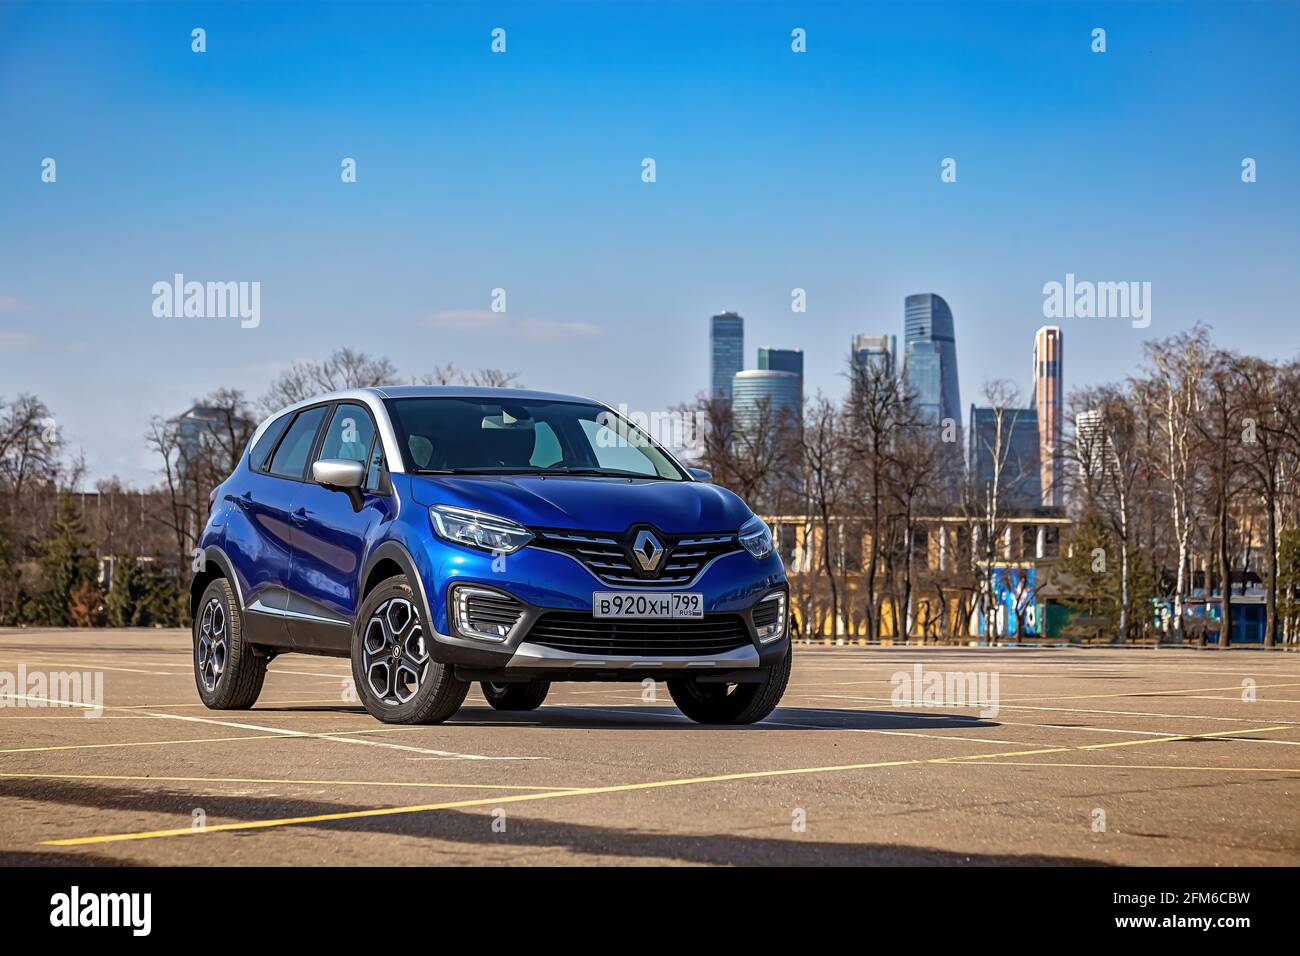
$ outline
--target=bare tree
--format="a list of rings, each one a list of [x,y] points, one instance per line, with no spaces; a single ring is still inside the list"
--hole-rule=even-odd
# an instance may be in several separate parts
[[[1259,497],[1266,534],[1266,613],[1264,642],[1267,647],[1274,646],[1277,630],[1277,591],[1279,556],[1279,516],[1285,460],[1293,454],[1292,421],[1295,416],[1296,385],[1300,382],[1300,370],[1294,362],[1282,369],[1260,358],[1242,357],[1235,364],[1235,374],[1239,382],[1238,397],[1243,415],[1242,426],[1242,461],[1250,489]]]
[[[1143,428],[1132,393],[1121,386],[1102,386],[1075,393],[1070,420],[1072,434],[1067,444],[1084,510],[1097,514],[1116,542],[1120,555],[1119,620],[1115,643],[1125,643],[1130,635],[1133,600],[1133,564],[1137,486],[1144,479],[1150,448],[1143,440]]]
[[[419,384],[438,386],[443,385],[469,385],[477,387],[519,387],[519,373],[492,368],[485,368],[467,372],[450,363],[442,366],[435,366],[434,370],[420,377]]]
[[[997,622],[995,580],[1000,548],[1006,558],[1005,542],[1010,530],[1008,519],[1011,499],[1029,471],[1031,463],[1020,460],[1012,439],[1018,419],[1031,413],[1024,405],[1017,388],[1005,379],[985,382],[982,395],[989,413],[989,428],[979,428],[974,421],[970,423],[972,453],[969,465],[974,495],[969,501],[978,513],[978,541],[975,551],[979,564],[981,585],[978,599],[990,633],[1003,636]],[[987,473],[981,466],[987,462]]]
[[[398,377],[397,369],[387,357],[372,357],[363,352],[343,348],[336,351],[325,361],[299,361],[294,363],[274,381],[259,403],[260,410],[268,415],[279,409],[305,400],[322,393],[344,389],[376,386],[394,383]]]
[[[1217,572],[1220,579],[1220,617],[1219,648],[1225,650],[1230,646],[1232,633],[1231,608],[1231,570],[1230,549],[1232,509],[1245,484],[1243,435],[1245,426],[1240,394],[1241,384],[1236,354],[1219,351],[1208,368],[1201,414],[1195,420],[1198,442],[1197,452],[1206,467],[1211,512],[1214,516]]]
[[[254,418],[240,391],[221,389],[197,402],[191,413],[173,418],[154,417],[146,439],[160,459],[160,470],[168,504],[164,520],[175,538],[178,567],[186,567],[197,536],[206,520],[209,493],[233,472],[255,429]]]
[[[800,449],[806,480],[806,492],[810,510],[815,516],[820,531],[821,543],[818,566],[828,579],[830,594],[830,619],[832,636],[837,635],[845,617],[841,609],[841,575],[845,566],[842,548],[861,545],[843,541],[845,530],[842,519],[846,503],[847,445],[842,434],[843,426],[840,410],[820,393],[809,405],[801,433]]]
[[[893,466],[891,458],[898,431],[910,421],[905,409],[906,389],[894,364],[886,360],[858,362],[851,358],[849,363],[850,391],[847,410],[848,450],[856,463],[856,479],[851,486],[853,509],[865,515],[867,528],[867,557],[862,570],[865,615],[869,639],[876,641],[881,637],[881,597],[877,584],[886,552],[885,542],[888,522],[888,488]]]
[[[1146,345],[1152,372],[1148,393],[1163,434],[1153,462],[1168,491],[1169,517],[1177,555],[1176,560],[1172,621],[1175,641],[1181,642],[1183,637],[1184,607],[1188,590],[1189,546],[1194,526],[1193,508],[1197,496],[1200,471],[1195,453],[1195,423],[1200,413],[1203,379],[1213,356],[1207,329],[1199,324],[1192,331]]]
[[[919,530],[919,517],[943,503],[938,480],[949,462],[948,449],[942,439],[942,426],[916,418],[914,405],[904,400],[902,421],[905,426],[900,428],[889,454],[890,476],[888,486],[894,518],[900,530],[901,595],[894,611],[896,632],[905,639],[911,636],[914,613],[914,562]]]

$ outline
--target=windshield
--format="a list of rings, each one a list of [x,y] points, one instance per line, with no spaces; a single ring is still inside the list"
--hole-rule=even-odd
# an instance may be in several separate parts
[[[478,398],[426,397],[386,400],[407,469],[415,472],[461,474],[575,474],[684,480],[684,474],[645,433],[602,406],[585,403],[523,399],[498,401]]]

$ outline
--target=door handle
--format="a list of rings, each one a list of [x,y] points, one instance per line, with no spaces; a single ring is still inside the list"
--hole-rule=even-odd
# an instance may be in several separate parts
[[[290,514],[291,519],[298,527],[302,527],[306,525],[308,518],[308,511],[304,508],[301,507]]]
[[[250,492],[246,491],[241,495],[235,498],[235,501],[244,508],[250,507],[253,503],[253,499]]]

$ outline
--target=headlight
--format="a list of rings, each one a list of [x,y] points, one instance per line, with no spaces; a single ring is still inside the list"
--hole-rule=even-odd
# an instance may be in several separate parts
[[[521,525],[508,519],[481,512],[444,505],[435,505],[430,508],[431,519],[437,533],[446,540],[500,554],[511,554],[525,546],[534,535]]]
[[[767,557],[773,550],[772,534],[767,525],[757,516],[744,523],[739,532],[739,543],[756,558],[761,559]]]

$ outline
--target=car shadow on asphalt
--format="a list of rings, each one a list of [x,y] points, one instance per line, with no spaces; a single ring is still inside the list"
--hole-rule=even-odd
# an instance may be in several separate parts
[[[465,704],[451,719],[438,726],[451,727],[477,726],[492,727],[544,727],[589,730],[657,730],[678,731],[701,730],[741,732],[808,730],[866,730],[977,729],[998,727],[999,723],[993,720],[948,713],[922,713],[915,710],[877,711],[828,708],[779,707],[761,723],[746,725],[707,725],[694,723],[672,705],[617,704],[579,705],[556,703],[525,712],[498,711],[485,704]],[[366,712],[358,705],[313,705],[301,707],[280,706],[255,708],[251,711],[226,713],[261,713],[330,712],[363,716]]]
[[[429,840],[431,855],[393,861],[417,865],[447,863],[448,843],[484,854],[469,861],[497,865],[523,864],[555,865],[559,860],[533,857],[515,862],[509,856],[524,851],[564,850],[577,855],[665,863],[803,866],[917,865],[1000,866],[1004,865],[1077,866],[1108,865],[1092,859],[1032,853],[1024,854],[972,853],[885,843],[822,841],[801,833],[793,838],[693,832],[670,833],[529,817],[511,807],[505,833],[493,832],[493,806],[486,802],[479,813],[449,809],[310,823],[281,828],[337,831]],[[187,827],[197,799],[212,823],[281,819],[370,810],[374,807],[272,796],[233,796],[166,789],[145,791],[108,784],[68,781],[0,779],[0,796],[94,810],[165,813],[174,818],[155,825]],[[255,841],[264,830],[175,837],[185,841],[186,863],[211,865],[226,862],[236,842]],[[785,808],[776,806],[744,822],[745,827],[775,825],[787,817]],[[83,857],[80,851],[69,851],[77,862],[104,863],[102,856]],[[236,859],[249,864],[255,851],[245,843]],[[863,815],[876,819],[870,806],[864,804]],[[135,853],[150,843],[131,842]],[[111,844],[99,844],[98,853],[110,852]],[[213,841],[210,847],[190,841]],[[373,862],[374,855],[356,861]]]

